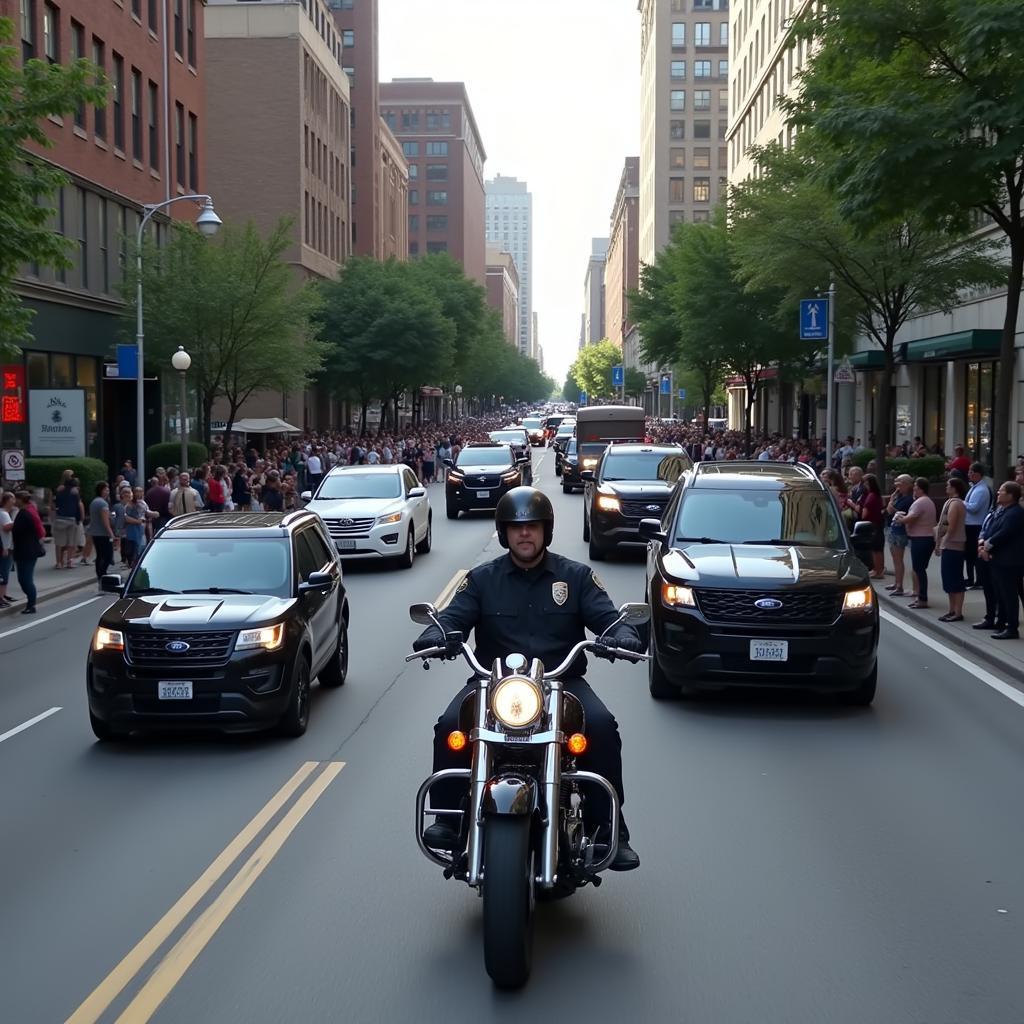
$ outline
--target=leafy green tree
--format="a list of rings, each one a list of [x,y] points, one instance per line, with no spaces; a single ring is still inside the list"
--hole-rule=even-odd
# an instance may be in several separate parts
[[[576,403],[579,395],[579,389],[572,374],[572,368],[570,367],[560,395],[564,401],[568,403]]]
[[[642,404],[643,396],[647,387],[647,375],[633,367],[627,367],[624,371],[624,391],[626,395],[635,398],[638,404]]]
[[[876,343],[884,355],[873,428],[878,473],[884,481],[884,455],[892,437],[896,335],[909,316],[934,309],[951,310],[963,288],[997,284],[1006,274],[995,254],[996,245],[990,238],[957,238],[929,228],[919,215],[877,221],[858,230],[842,216],[836,195],[828,185],[825,164],[831,155],[816,151],[813,133],[807,132],[788,151],[777,145],[753,151],[761,173],[731,190],[731,224],[740,278],[751,287],[764,289],[785,282],[777,318],[780,327],[792,329],[799,300],[823,285],[823,274],[835,278],[840,319],[836,334],[847,337],[857,331]]]
[[[840,214],[865,230],[876,221],[898,222],[916,214],[928,227],[959,232],[982,223],[992,223],[1004,238],[1009,252],[1006,279],[1007,291],[993,427],[993,471],[1001,478],[1009,473],[1016,328],[1024,270],[1024,48],[1024,5],[1017,0],[831,0],[826,4],[809,6],[797,21],[796,32],[810,42],[812,57],[802,76],[802,94],[785,105],[791,124],[814,132],[818,144],[828,147],[832,158],[823,164],[823,176],[838,198]]]
[[[206,239],[190,225],[174,223],[168,244],[160,250],[147,240],[143,265],[143,297],[147,359],[152,365],[166,367],[178,345],[183,345],[193,360],[188,374],[199,395],[200,437],[208,438],[213,405],[220,396],[228,399],[228,433],[244,400],[257,390],[289,391],[306,386],[321,366],[325,348],[316,336],[311,320],[319,299],[310,285],[295,289],[293,272],[282,256],[289,243],[290,222],[285,219],[264,239],[251,222],[243,230],[226,226],[216,240]],[[123,288],[125,331],[136,327],[136,261],[130,260]]]
[[[53,230],[51,222],[54,212],[49,202],[68,177],[23,148],[27,142],[48,148],[51,144],[42,126],[46,117],[69,115],[84,102],[103,107],[106,101],[106,80],[96,66],[83,58],[69,65],[50,64],[34,58],[19,68],[18,51],[10,42],[15,32],[12,20],[0,17],[0,356],[13,357],[18,351],[16,343],[29,339],[32,311],[24,307],[12,284],[26,262],[53,268],[69,268],[69,241]]]
[[[612,368],[622,363],[622,351],[616,344],[608,339],[603,339],[581,349],[572,367],[571,373],[580,391],[586,391],[589,402],[614,399],[619,391],[612,384]]]

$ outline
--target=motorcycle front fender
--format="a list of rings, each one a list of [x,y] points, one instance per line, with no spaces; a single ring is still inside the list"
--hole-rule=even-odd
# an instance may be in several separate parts
[[[519,816],[530,815],[538,808],[537,785],[535,780],[528,777],[505,775],[491,778],[486,784],[481,803],[481,815],[504,815]]]

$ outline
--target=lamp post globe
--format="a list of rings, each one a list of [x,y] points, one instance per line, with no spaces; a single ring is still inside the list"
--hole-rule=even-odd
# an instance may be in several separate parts
[[[204,202],[196,221],[196,225],[199,231],[205,236],[209,237],[215,235],[218,231],[222,221],[216,213],[213,206],[212,200],[208,199]]]
[[[183,346],[178,346],[176,352],[172,355],[171,362],[174,369],[179,371],[180,379],[179,402],[181,452],[179,470],[184,471],[188,470],[188,435],[187,412],[186,373],[191,364],[191,358]]]
[[[191,357],[185,350],[183,346],[178,346],[177,350],[173,355],[171,360],[173,368],[183,373],[189,369],[191,364]]]

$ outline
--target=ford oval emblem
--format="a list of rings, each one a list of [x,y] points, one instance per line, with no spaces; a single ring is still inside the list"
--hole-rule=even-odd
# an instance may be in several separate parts
[[[766,598],[768,597],[759,599],[754,602],[755,607],[762,610],[777,610],[783,608],[783,602],[774,598]]]
[[[168,652],[175,653],[186,653],[190,648],[190,644],[186,642],[177,640],[166,643],[165,648]]]

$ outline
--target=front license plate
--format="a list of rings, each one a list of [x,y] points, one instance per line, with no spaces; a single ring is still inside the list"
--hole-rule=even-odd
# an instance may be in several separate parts
[[[163,700],[191,700],[193,697],[193,683],[190,681],[185,682],[179,681],[158,681],[158,699]]]
[[[784,662],[788,661],[788,641],[768,640],[750,640],[749,656],[751,661],[763,661]]]
[[[336,542],[338,550],[355,550],[356,546],[355,540],[339,540]]]
[[[477,491],[475,495],[479,498],[486,498],[490,495],[488,491],[484,490],[485,491]]]

